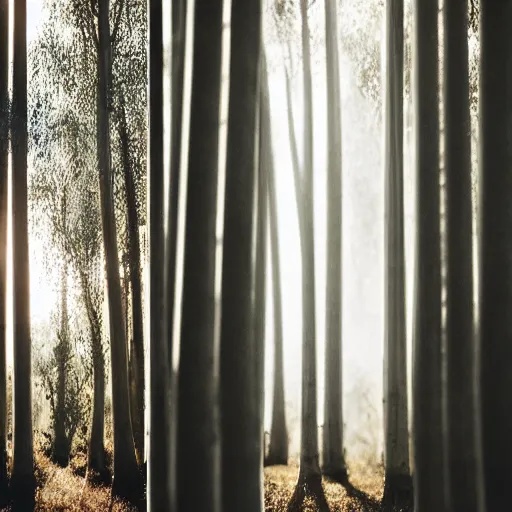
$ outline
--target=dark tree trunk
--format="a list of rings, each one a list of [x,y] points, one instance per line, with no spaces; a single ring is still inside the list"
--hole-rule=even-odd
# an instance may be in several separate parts
[[[6,504],[8,486],[7,463],[7,393],[6,370],[7,329],[6,304],[7,280],[7,237],[8,215],[8,147],[9,128],[8,121],[10,114],[8,91],[9,55],[8,21],[9,15],[9,0],[0,0],[0,249],[0,393],[0,508]]]
[[[260,401],[258,397],[258,368],[256,362],[261,341],[255,338],[253,297],[255,272],[253,261],[254,239],[254,211],[255,183],[257,164],[257,139],[259,92],[259,65],[261,50],[261,0],[233,0],[231,8],[231,41],[229,107],[226,172],[226,189],[224,212],[224,247],[222,265],[222,302],[220,375],[222,432],[222,510],[227,512],[243,510],[259,512],[263,506],[261,446],[262,438],[260,416]]]
[[[326,34],[326,49],[328,140],[327,195],[327,244],[326,313],[325,382],[323,442],[323,472],[342,484],[347,484],[348,478],[343,446],[342,357],[342,146],[341,121],[341,96],[338,43],[337,12],[337,2],[333,0],[325,0]]]
[[[216,232],[218,173],[219,109],[221,80],[222,30],[223,0],[196,0],[194,18],[193,74],[192,79],[188,165],[187,206],[186,210],[180,350],[177,457],[178,493],[179,509],[217,512],[221,509],[220,452],[220,423],[218,403],[218,355],[216,337],[216,305],[215,289],[217,237]]]
[[[481,415],[483,434],[483,454],[486,508],[488,512],[510,508],[510,492],[512,480],[512,396],[509,392],[512,381],[512,268],[511,262],[512,234],[510,227],[512,220],[512,147],[511,143],[512,125],[512,48],[510,36],[510,20],[512,16],[512,1],[480,0],[481,75],[480,80],[480,125],[481,229],[480,252],[481,256],[480,313],[480,364],[482,408]]]
[[[15,509],[24,510],[34,505],[35,482],[33,460],[31,368],[30,297],[28,236],[27,181],[27,54],[26,31],[26,0],[17,0],[14,4],[14,36],[12,62],[13,76],[12,149],[12,193],[13,215],[13,281],[14,299],[13,306],[14,328],[13,353],[14,387],[14,408],[13,461],[11,476],[11,489]]]
[[[266,465],[286,465],[288,461],[288,434],[286,422],[284,380],[283,333],[281,278],[278,226],[276,179],[273,155],[269,89],[266,67],[262,76],[263,81],[262,88],[261,128],[260,139],[261,149],[260,158],[267,174],[267,180],[271,255],[274,321],[274,370],[272,420],[271,424],[269,452],[265,462]]]
[[[114,446],[113,483],[112,495],[123,497],[135,503],[139,502],[143,495],[143,486],[142,477],[138,470],[134,447],[130,415],[127,367],[127,349],[125,328],[123,319],[116,230],[113,203],[112,177],[110,157],[109,110],[108,100],[111,71],[111,49],[109,23],[109,0],[99,1],[98,30],[99,35],[98,60],[98,87],[97,138],[100,186],[101,208],[106,264],[106,274],[108,290],[112,375],[112,399]]]
[[[445,481],[445,466],[443,444],[442,379],[441,348],[441,272],[440,249],[440,172],[439,149],[438,22],[438,3],[431,0],[414,0],[416,41],[414,70],[416,125],[417,201],[416,281],[413,384],[414,474],[415,512],[446,511]]]

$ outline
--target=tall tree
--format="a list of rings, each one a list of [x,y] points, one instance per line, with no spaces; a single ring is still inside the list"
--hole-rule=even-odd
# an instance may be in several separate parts
[[[468,38],[468,9],[467,0],[445,2],[443,15],[444,79],[445,123],[444,134],[446,186],[447,270],[446,354],[447,380],[447,439],[449,498],[450,511],[483,511],[482,463],[477,426],[477,416],[479,409],[477,394],[477,358],[473,304],[473,262],[471,168],[471,127],[469,97]]]
[[[106,273],[108,293],[112,374],[112,396],[114,447],[113,486],[112,493],[138,503],[143,493],[142,477],[138,470],[134,447],[129,404],[129,394],[127,370],[127,353],[126,334],[123,319],[116,230],[113,201],[112,178],[110,162],[109,99],[109,89],[111,69],[111,35],[109,25],[109,0],[98,3],[98,57],[97,124],[97,145],[99,169],[102,228],[106,262]]]
[[[512,98],[510,94],[512,75],[512,47],[510,42],[508,21],[512,15],[512,1],[480,0],[480,31],[481,53],[480,78],[480,143],[481,229],[480,250],[481,280],[479,301],[480,307],[480,362],[484,467],[485,495],[486,507],[488,511],[506,509],[512,481],[512,441],[509,434],[512,428],[512,397],[507,391],[512,382],[510,367],[512,359],[512,318],[509,311],[512,306],[512,268],[510,256],[512,248],[512,234],[509,228],[512,217],[511,201],[512,193],[512,146],[510,142],[512,123]]]
[[[310,35],[307,10],[308,6],[307,0],[301,0],[300,6],[302,29],[304,111],[304,168],[302,186],[298,188],[301,194],[297,198],[299,212],[302,211],[302,222],[298,222],[302,228],[300,233],[302,264],[302,315],[303,321],[302,358],[302,391],[300,469],[297,483],[288,507],[290,511],[299,510],[307,494],[315,499],[320,511],[329,509],[322,486],[322,477],[319,464],[317,406],[316,341],[315,261],[314,252],[313,162],[313,121],[312,88],[310,45]]]
[[[178,502],[180,510],[196,510],[218,512],[221,508],[219,463],[220,451],[220,422],[218,404],[218,353],[216,339],[216,308],[215,287],[217,238],[216,233],[220,108],[223,0],[196,0],[194,12],[194,36],[192,58],[193,71],[191,89],[188,158],[188,183],[187,188],[181,324],[177,450]]]
[[[414,476],[415,512],[434,511],[442,512],[446,510],[444,453],[443,448],[442,381],[441,346],[441,273],[440,250],[440,197],[438,43],[438,2],[430,0],[414,0],[415,41],[415,58],[413,75],[416,121],[417,214],[415,314],[413,384]]]
[[[276,182],[273,153],[268,76],[265,66],[262,76],[262,95],[260,141],[261,148],[260,153],[260,164],[266,166],[268,195],[268,212],[270,233],[272,280],[274,343],[274,371],[271,426],[269,451],[265,461],[265,465],[286,465],[288,461],[288,451],[289,447],[285,408],[284,369],[283,344],[283,325],[280,258],[279,245]]]
[[[14,407],[13,462],[11,476],[11,490],[16,508],[33,507],[35,483],[33,460],[32,411],[31,372],[30,292],[28,236],[27,177],[27,83],[26,0],[19,0],[14,3],[14,21],[12,62],[13,76],[13,104],[11,129],[12,141],[12,194],[13,216],[13,278],[14,300],[13,304],[14,326]]]
[[[222,275],[222,304],[220,367],[222,462],[222,511],[248,510],[261,511],[263,504],[261,461],[262,447],[260,408],[257,359],[261,340],[256,339],[254,328],[254,267],[253,263],[255,182],[258,159],[257,140],[261,43],[261,0],[233,0],[231,6],[231,43],[229,105],[225,194]]]
[[[337,16],[337,2],[333,0],[325,0],[326,51],[327,113],[328,149],[327,184],[327,239],[326,320],[325,374],[324,416],[323,439],[323,472],[341,483],[348,483],[348,477],[343,447],[342,358],[342,144],[341,121],[341,90],[340,85]]]
[[[403,148],[404,26],[404,9],[403,0],[388,0],[386,8],[386,48],[385,52],[386,66],[385,79],[386,79],[384,112],[385,168],[385,278],[386,282],[385,301],[384,411],[385,449],[385,486],[383,502],[387,508],[406,506],[411,498],[412,484],[409,466],[409,441],[407,395],[406,322],[405,307],[405,272],[403,171],[404,167]]]
[[[7,401],[6,364],[7,332],[6,328],[7,318],[6,302],[7,282],[7,237],[8,215],[8,162],[9,140],[9,125],[8,121],[10,113],[8,93],[9,53],[9,0],[0,0],[0,7],[0,248],[0,307],[0,506],[4,506],[7,493],[8,480],[7,469]]]

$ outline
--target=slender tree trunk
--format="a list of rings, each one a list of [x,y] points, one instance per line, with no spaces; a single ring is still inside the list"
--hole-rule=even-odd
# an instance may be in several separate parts
[[[415,512],[446,511],[443,437],[441,339],[441,273],[440,250],[440,190],[438,52],[438,2],[430,0],[414,0],[415,38],[414,89],[416,117],[417,199],[416,283],[413,384],[414,472]]]
[[[225,204],[224,209],[224,242],[222,282],[221,359],[220,371],[222,423],[222,510],[226,512],[243,510],[259,512],[263,506],[261,447],[260,401],[257,395],[258,379],[256,362],[261,341],[255,338],[253,293],[254,289],[254,203],[258,148],[257,144],[261,38],[261,0],[233,0],[231,8],[231,49]]]
[[[221,511],[220,480],[220,423],[218,403],[218,353],[216,339],[216,305],[215,288],[217,239],[216,234],[218,172],[219,109],[221,81],[222,31],[223,0],[195,0],[192,88],[191,92],[187,198],[183,279],[179,381],[178,433],[177,446],[178,453],[177,464],[179,510]]]
[[[323,445],[323,472],[343,484],[348,483],[348,477],[343,448],[343,411],[342,388],[342,196],[342,145],[341,122],[341,92],[339,70],[337,10],[335,0],[325,0],[326,36],[326,48],[328,140],[327,199],[327,240],[326,319],[325,378]]]
[[[7,342],[6,331],[7,317],[6,304],[7,282],[7,237],[8,215],[8,150],[9,126],[8,122],[10,114],[8,92],[9,54],[9,33],[8,29],[9,7],[9,0],[0,0],[0,249],[0,380],[0,507],[5,506],[8,488],[7,461],[7,410],[6,354]]]
[[[512,176],[511,172],[512,156],[511,134],[512,126],[512,49],[510,37],[510,21],[512,14],[512,0],[499,1],[481,0],[480,39],[481,43],[480,114],[481,239],[480,244],[481,257],[480,314],[480,365],[482,405],[483,453],[486,507],[488,512],[509,508],[512,479],[512,395],[507,391],[512,382],[511,364],[512,360],[512,267],[511,263],[512,233],[510,226],[512,219]]]
[[[87,481],[93,484],[102,483],[109,483],[111,476],[106,466],[104,443],[104,420],[105,416],[104,412],[105,396],[105,366],[101,336],[100,322],[98,313],[91,299],[89,287],[90,282],[82,270],[80,277],[83,298],[88,318],[92,346],[93,378],[93,406],[88,451],[87,475],[86,476]]]
[[[106,273],[108,288],[110,335],[112,372],[112,391],[114,446],[113,484],[112,493],[138,503],[143,494],[142,476],[138,471],[134,448],[130,414],[127,369],[127,349],[125,327],[123,321],[116,230],[113,205],[112,176],[110,165],[110,146],[108,100],[109,81],[111,65],[111,51],[109,21],[109,0],[99,1],[98,29],[99,37],[98,60],[98,105],[97,134],[100,183],[101,211],[106,262]]]
[[[128,244],[128,271],[131,290],[131,314],[133,335],[131,357],[132,376],[135,389],[135,400],[131,402],[136,406],[132,410],[132,424],[134,431],[134,440],[139,464],[143,464],[144,456],[144,440],[145,436],[144,425],[145,368],[144,355],[141,271],[139,229],[139,213],[137,207],[136,193],[133,175],[134,170],[130,160],[128,135],[126,117],[123,97],[120,116],[120,135],[122,150],[123,171],[127,206]],[[128,317],[128,307],[126,313]]]
[[[33,505],[35,486],[33,459],[31,368],[30,297],[28,235],[27,180],[27,58],[26,35],[26,0],[17,0],[14,4],[14,33],[12,63],[13,75],[12,159],[13,242],[14,336],[13,346],[14,352],[14,411],[13,462],[11,476],[11,489],[14,500],[15,509],[23,510]]]
[[[473,304],[473,262],[471,164],[471,126],[469,100],[468,41],[468,6],[466,0],[453,0],[444,4],[444,67],[445,109],[445,145],[447,237],[447,279],[446,355],[447,361],[447,440],[450,499],[450,509],[454,512],[478,512],[483,510],[482,462],[477,422],[480,407],[477,398],[477,359]]]
[[[288,434],[286,422],[284,380],[283,331],[280,256],[279,247],[276,180],[273,154],[268,77],[265,68],[265,74],[261,76],[267,81],[263,83],[261,126],[261,164],[266,166],[267,178],[268,200],[271,249],[274,322],[274,373],[272,418],[269,451],[266,461],[266,465],[286,465],[288,461]]]
[[[403,180],[403,101],[404,9],[403,0],[388,0],[386,11],[386,73],[385,102],[385,179],[386,183],[385,196],[385,274],[386,286],[385,305],[384,412],[385,448],[385,486],[383,502],[387,510],[408,506],[412,498],[412,483],[409,465],[409,437],[408,422],[405,293],[404,203]]]
[[[56,409],[54,420],[54,440],[52,458],[58,464],[64,467],[68,465],[69,461],[69,453],[70,447],[67,439],[66,430],[66,390],[67,368],[69,353],[68,324],[67,291],[67,263],[64,261],[62,270],[61,295],[61,323],[58,338],[58,346],[56,347],[58,367],[58,372]],[[64,190],[61,201],[61,207],[62,225],[65,233],[67,226],[66,211],[67,207],[66,200],[66,193]]]
[[[303,212],[303,219],[301,236],[303,329],[302,356],[302,398],[300,467],[298,481],[288,507],[290,511],[299,510],[307,494],[314,498],[320,511],[329,510],[322,486],[322,478],[319,465],[317,407],[316,341],[316,322],[314,237],[313,178],[313,128],[312,83],[310,53],[310,35],[307,16],[307,0],[301,0],[302,39],[303,59],[304,103],[304,177],[301,196],[298,200],[299,207]]]

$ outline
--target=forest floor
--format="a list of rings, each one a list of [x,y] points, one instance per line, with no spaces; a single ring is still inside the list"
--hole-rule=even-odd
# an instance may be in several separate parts
[[[87,511],[85,512],[102,511],[128,512],[135,509],[121,502],[110,503],[110,487],[86,487],[84,478],[86,461],[85,453],[76,455],[66,469],[53,463],[39,450],[35,455],[36,476],[38,484],[35,511],[42,512]],[[331,512],[376,512],[380,510],[379,502],[383,491],[383,473],[380,467],[367,468],[352,466],[350,476],[353,488],[349,491],[340,485],[324,479],[324,488]],[[298,473],[298,466],[293,464],[288,466],[280,466],[265,468],[265,512],[286,512],[286,506],[295,486]],[[305,503],[304,511],[316,511],[313,504]]]

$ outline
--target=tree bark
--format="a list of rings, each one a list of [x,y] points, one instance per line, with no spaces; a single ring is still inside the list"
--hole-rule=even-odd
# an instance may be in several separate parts
[[[415,42],[414,87],[416,117],[417,198],[416,285],[413,378],[414,473],[415,512],[436,511],[446,511],[445,480],[446,473],[444,459],[443,436],[441,340],[441,272],[440,249],[440,172],[439,149],[438,22],[438,2],[430,0],[414,0]]]
[[[260,402],[257,391],[259,386],[257,360],[261,340],[256,340],[254,328],[254,304],[253,300],[255,269],[253,264],[254,244],[254,211],[255,182],[258,157],[257,145],[261,42],[261,0],[233,0],[231,7],[231,41],[229,107],[225,196],[222,274],[222,303],[220,372],[222,456],[222,510],[226,512],[243,510],[259,512],[263,506],[262,467],[262,438],[260,416]]]
[[[13,279],[14,301],[13,305],[14,331],[13,349],[14,353],[14,409],[13,462],[11,476],[11,489],[15,509],[25,509],[34,505],[35,482],[33,462],[31,369],[30,297],[28,235],[27,180],[27,54],[26,31],[26,0],[17,0],[14,4],[14,32],[12,62],[13,76],[13,112],[11,129],[12,139],[12,193],[13,215]]]
[[[325,378],[323,445],[323,472],[343,484],[348,483],[348,477],[343,448],[342,352],[342,144],[341,121],[341,94],[338,46],[337,9],[335,0],[325,0],[326,36],[326,63],[328,135],[327,200],[327,240],[326,317]]]
[[[9,7],[9,0],[0,0],[0,138],[0,268],[0,507],[6,505],[8,486],[7,461],[7,382],[6,378],[7,320],[6,302],[7,284],[7,237],[8,215],[8,174],[9,128],[8,121],[10,113],[8,91],[9,67],[9,33],[8,29]]]
[[[322,479],[319,464],[318,440],[317,403],[316,344],[316,322],[314,237],[313,176],[313,124],[312,81],[310,55],[310,35],[307,16],[307,0],[300,1],[302,28],[304,115],[304,170],[301,196],[298,200],[299,209],[303,211],[303,220],[301,233],[302,277],[303,336],[302,345],[302,398],[300,467],[298,481],[288,507],[289,511],[299,510],[308,494],[315,500],[320,511],[329,510],[322,486]]]
[[[272,421],[271,425],[269,451],[265,465],[288,465],[288,434],[286,422],[285,403],[284,376],[282,299],[281,290],[281,276],[278,225],[276,178],[273,155],[268,77],[265,69],[263,85],[261,124],[261,165],[264,165],[267,173],[267,184],[271,250],[274,322],[274,372]]]
[[[385,290],[384,402],[385,460],[385,485],[383,503],[387,510],[408,507],[412,498],[412,482],[409,465],[409,432],[408,427],[405,286],[404,207],[403,176],[403,103],[404,9],[403,0],[388,0],[386,11],[386,55],[385,120],[385,213]]]
[[[512,15],[512,0],[497,2],[481,0],[480,7],[481,74],[480,79],[480,142],[481,230],[480,251],[481,279],[479,299],[480,309],[480,344],[479,348],[482,404],[481,417],[483,433],[483,455],[486,507],[488,511],[503,510],[508,507],[512,480],[512,395],[507,391],[512,382],[510,367],[512,360],[512,267],[511,263],[512,237],[510,226],[512,219],[512,176],[511,172],[512,156],[511,136],[512,130],[512,98],[510,94],[512,83],[512,48],[509,33],[509,21]]]
[[[111,72],[111,49],[109,23],[109,0],[99,1],[98,16],[98,32],[99,36],[98,59],[98,91],[97,136],[102,221],[106,263],[106,274],[108,290],[112,374],[112,398],[114,446],[113,482],[112,495],[123,497],[137,504],[142,499],[143,493],[142,477],[138,470],[134,448],[129,405],[129,393],[127,373],[127,349],[125,328],[123,320],[116,231],[113,204],[112,177],[110,157],[110,145],[108,99]]]
[[[220,423],[218,403],[218,352],[216,340],[216,304],[215,289],[217,236],[216,231],[218,172],[218,143],[219,139],[222,39],[222,0],[195,0],[192,89],[191,91],[187,198],[183,279],[179,381],[178,433],[177,446],[178,503],[180,510],[196,510],[217,512],[221,510],[220,482]]]

